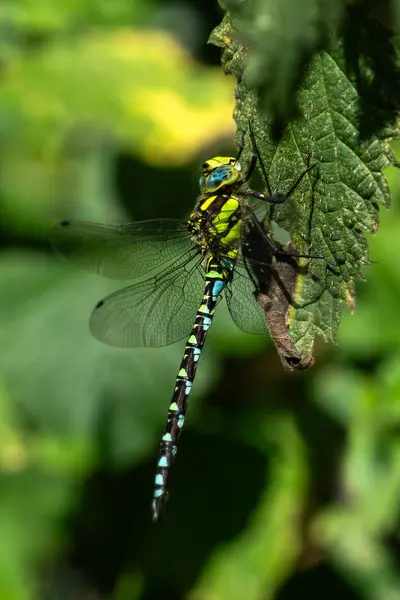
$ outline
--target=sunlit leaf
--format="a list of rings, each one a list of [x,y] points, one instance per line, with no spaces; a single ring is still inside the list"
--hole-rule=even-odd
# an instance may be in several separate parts
[[[20,55],[3,70],[0,92],[0,110],[3,116],[3,126],[12,146],[23,143],[41,156],[52,155],[72,135],[86,136],[86,144],[100,135],[110,135],[150,164],[182,165],[218,136],[231,135],[233,131],[232,112],[232,83],[221,78],[219,70],[200,66],[167,34],[157,30],[140,31],[121,29],[109,32],[99,29],[70,40],[66,43],[59,41],[33,53]]]
[[[247,49],[240,44],[228,15],[213,35],[212,40],[225,48],[223,58],[225,72],[234,74],[237,80],[235,116],[238,128],[237,141],[246,143],[245,155],[249,156],[253,146],[247,133],[251,121],[257,145],[267,173],[273,195],[287,193],[303,171],[312,164],[317,165],[304,178],[296,190],[287,201],[271,210],[270,217],[289,233],[298,252],[323,256],[337,267],[333,267],[320,259],[311,259],[305,276],[299,275],[287,319],[288,332],[303,357],[311,352],[316,334],[327,340],[333,340],[340,321],[341,305],[345,302],[353,311],[355,304],[355,279],[361,276],[361,267],[370,262],[365,232],[376,233],[379,222],[379,205],[389,206],[389,188],[381,170],[396,160],[388,144],[388,133],[361,139],[358,102],[359,96],[353,78],[346,74],[344,53],[340,46],[330,53],[323,52],[316,57],[308,70],[299,94],[299,103],[302,117],[288,124],[278,144],[273,141],[271,134],[271,120],[260,112],[255,94],[248,87],[246,74]],[[383,109],[377,101],[371,108],[371,119]],[[301,259],[300,264],[308,265],[307,259]]]

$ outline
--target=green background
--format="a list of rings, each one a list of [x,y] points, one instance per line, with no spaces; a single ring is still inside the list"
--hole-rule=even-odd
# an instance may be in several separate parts
[[[219,50],[205,45],[209,34],[222,16],[216,3],[116,0],[70,0],[60,3],[47,0],[1,0],[0,11],[0,600],[50,599],[61,600],[189,598],[195,600],[268,599],[291,600],[306,596],[393,600],[399,596],[400,577],[396,559],[399,549],[398,526],[400,487],[400,272],[397,255],[400,226],[398,203],[400,176],[394,168],[386,171],[393,194],[393,209],[382,213],[380,233],[369,239],[372,265],[363,269],[367,281],[358,282],[356,314],[344,310],[336,347],[315,343],[316,367],[305,373],[285,373],[271,341],[243,334],[232,323],[225,306],[220,306],[202,357],[172,479],[167,514],[158,526],[151,524],[150,505],[157,450],[184,342],[162,349],[117,350],[91,339],[87,320],[96,301],[122,285],[76,270],[53,255],[49,242],[50,228],[62,218],[81,218],[114,222],[160,217],[186,218],[198,192],[198,164],[215,154],[234,153],[233,79],[224,77],[219,66]]]

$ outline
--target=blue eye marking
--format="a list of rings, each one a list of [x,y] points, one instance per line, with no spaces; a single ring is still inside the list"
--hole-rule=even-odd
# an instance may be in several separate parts
[[[215,189],[219,187],[229,176],[231,172],[231,167],[227,166],[223,166],[216,169],[210,176],[207,183],[207,187],[210,189]]]
[[[211,192],[215,191],[220,188],[223,183],[227,180],[231,178],[233,169],[230,165],[224,165],[217,168],[211,173],[209,175],[205,175],[200,176],[199,181],[200,191],[203,193]]]

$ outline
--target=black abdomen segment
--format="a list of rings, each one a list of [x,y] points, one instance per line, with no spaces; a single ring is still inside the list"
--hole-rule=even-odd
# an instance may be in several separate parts
[[[215,307],[225,285],[225,280],[216,263],[211,260],[208,265],[205,281],[205,288],[202,303],[196,316],[195,322],[186,344],[185,351],[176,380],[176,385],[169,408],[167,421],[161,442],[156,471],[154,495],[152,507],[152,514],[154,523],[159,520],[163,506],[167,498],[167,485],[169,473],[177,450],[177,444],[183,425],[187,408],[188,399],[195,376],[197,366],[205,341],[208,330],[213,318]]]

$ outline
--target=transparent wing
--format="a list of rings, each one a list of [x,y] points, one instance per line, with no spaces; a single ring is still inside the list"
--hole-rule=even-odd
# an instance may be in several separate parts
[[[259,335],[264,335],[268,333],[264,315],[261,307],[257,302],[255,294],[256,290],[256,286],[249,274],[249,270],[252,262],[239,256],[236,263],[232,280],[226,287],[225,294],[229,311],[234,322],[240,329],[247,333]]]
[[[158,219],[154,220],[114,225],[80,221],[62,221],[53,230],[52,241],[54,248],[64,257],[85,269],[113,279],[134,279],[155,269],[163,267],[195,247],[184,222],[171,219]]]
[[[243,222],[242,235],[237,261],[235,267],[232,281],[226,287],[226,297],[229,310],[236,325],[245,332],[253,334],[264,334],[268,333],[264,312],[256,299],[257,293],[262,287],[264,294],[268,293],[272,275],[273,248],[266,238],[264,229],[253,211],[249,209],[250,217]]]
[[[194,249],[176,261],[163,273],[114,293],[98,303],[90,318],[90,328],[94,336],[105,343],[119,347],[142,346],[166,346],[188,335],[192,326],[204,292],[204,275],[200,264],[201,258]]]

